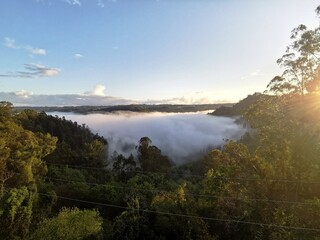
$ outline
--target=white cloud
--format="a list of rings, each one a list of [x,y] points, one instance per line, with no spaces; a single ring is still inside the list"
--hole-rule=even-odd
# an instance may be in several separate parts
[[[63,0],[66,2],[71,5],[76,5],[81,6],[82,4],[80,0]]]
[[[241,77],[241,78],[239,79],[244,80],[250,77],[259,76],[261,72],[261,70],[259,69],[256,70],[246,75]]]
[[[78,53],[74,54],[74,58],[79,59],[85,57],[81,54]]]
[[[106,88],[104,87],[106,86],[101,85],[97,85],[93,91],[93,95],[98,96],[105,96],[105,93],[104,92]]]
[[[16,49],[20,49],[24,50],[28,52],[32,55],[46,55],[46,50],[41,48],[36,48],[29,45],[18,45],[16,44],[16,40],[12,38],[6,37],[4,40],[4,46],[8,47],[9,48]]]
[[[31,78],[48,77],[52,77],[60,73],[61,70],[57,68],[46,67],[46,66],[38,64],[25,64],[25,71],[18,71],[13,73],[5,74],[0,74],[0,77],[10,77],[27,78]]]
[[[250,76],[254,76],[258,75],[261,71],[262,70],[258,69],[250,73]]]
[[[23,90],[15,92],[0,92],[0,99],[11,102],[17,106],[82,106],[105,106],[118,105],[141,104],[199,104],[222,103],[227,103],[231,101],[223,100],[214,100],[199,93],[198,96],[190,97],[192,96],[185,97],[181,97],[169,99],[157,100],[139,100],[127,99],[118,97],[108,96],[105,93],[106,86],[101,85],[96,85],[93,90],[86,92],[82,94],[56,94],[48,95],[34,94],[30,92]]]
[[[117,0],[60,0],[60,2],[66,3],[70,5],[77,6],[83,6],[81,5],[85,4],[89,2],[92,3],[96,3],[97,6],[101,8],[104,8],[106,4],[106,2],[116,3],[119,1]],[[52,3],[48,0],[34,0],[35,2],[42,3]]]
[[[193,90],[195,91],[184,92],[184,94],[183,95],[171,98],[161,99],[158,100],[154,99],[149,99],[143,102],[143,103],[148,104],[205,104],[226,103],[230,103],[238,101],[229,95],[212,90]]]
[[[93,96],[97,96],[101,97],[105,96],[104,90],[105,92],[106,87],[102,85],[96,85],[94,89],[92,91],[88,91],[83,94],[86,95]]]
[[[33,94],[26,91],[23,90],[15,92],[0,92],[0,99],[11,102],[16,106],[78,106],[85,105],[96,106],[119,105],[125,105],[138,103],[136,101],[120,98],[109,96],[96,96],[92,95],[74,94],[61,94],[45,95]]]
[[[61,70],[57,68],[55,68],[45,67],[44,65],[36,64],[25,64],[25,68],[30,71],[29,72],[29,73],[36,77],[51,77],[57,75]]]
[[[98,0],[97,5],[102,8],[106,7],[105,6],[104,2],[102,1],[104,0]]]
[[[181,96],[183,97],[169,98],[171,99],[154,100],[150,99],[144,102],[146,104],[206,104],[217,103],[217,101],[207,96],[199,96],[189,97]],[[223,100],[219,100],[218,102],[231,102],[229,101]]]
[[[28,98],[32,95],[34,94],[31,92],[29,92],[25,90],[19,90],[21,91],[17,91],[14,93],[17,97]]]
[[[15,45],[15,40],[11,38],[6,37],[5,40],[4,44],[6,47],[16,49],[17,47]]]
[[[46,55],[46,50],[44,49],[37,48],[33,48],[29,46],[26,47],[26,48],[31,54],[36,55]]]

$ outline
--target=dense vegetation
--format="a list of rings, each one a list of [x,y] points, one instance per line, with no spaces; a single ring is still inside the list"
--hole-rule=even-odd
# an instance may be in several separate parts
[[[268,86],[267,94],[254,95],[259,98],[241,109],[242,118],[253,128],[239,142],[229,141],[220,149],[213,149],[204,157],[184,166],[174,166],[168,157],[164,156],[148,137],[142,137],[137,144],[137,157],[132,156],[113,155],[107,159],[107,143],[105,139],[91,133],[87,127],[76,123],[30,110],[15,112],[7,101],[0,103],[0,239],[214,239],[218,240],[231,239],[305,239],[320,240],[320,230],[320,83],[320,67],[319,63],[320,43],[320,29],[310,30],[302,25],[293,31],[293,44],[289,46],[288,51],[278,62],[285,67],[284,74],[273,79]]]
[[[244,114],[249,108],[252,105],[256,103],[257,103],[257,101],[263,97],[263,94],[259,93],[254,93],[253,95],[249,95],[244,99],[243,99],[237,103],[231,106],[221,106],[217,108],[214,112],[208,114],[218,116],[240,116]]]

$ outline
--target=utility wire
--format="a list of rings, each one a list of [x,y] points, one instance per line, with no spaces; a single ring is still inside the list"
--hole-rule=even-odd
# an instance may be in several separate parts
[[[260,178],[235,178],[225,177],[223,176],[220,178],[225,179],[234,180],[253,181],[260,180],[276,182],[296,183],[299,184],[320,184],[320,182],[318,181],[304,181],[296,180],[284,179],[280,179]],[[164,175],[182,176],[189,177],[194,177],[203,178],[207,176],[203,175],[199,175],[183,173],[157,172],[148,171],[136,170],[128,170],[124,172],[143,173],[157,174]],[[107,170],[109,169],[103,168],[91,167],[63,164],[59,164],[45,163],[48,165],[64,167],[80,169],[103,170]]]
[[[283,200],[270,199],[256,198],[244,198],[234,197],[219,195],[196,194],[194,193],[186,193],[183,195],[188,196],[201,197],[208,198],[212,198],[217,199],[221,198],[226,199],[230,199],[246,201],[267,202],[275,203],[299,205],[307,205],[310,203],[304,202],[291,201]],[[73,183],[77,183],[90,185],[99,186],[107,186],[112,188],[123,189],[128,189],[141,191],[150,192],[162,192],[173,194],[179,194],[174,192],[162,189],[155,188],[153,189],[142,188],[129,186],[127,184],[126,186],[122,185],[122,186],[106,183],[105,184],[101,183],[82,182],[78,181],[62,179],[57,178],[45,177],[47,179],[57,181]]]
[[[112,204],[108,204],[96,202],[89,201],[61,196],[55,196],[58,198],[72,201],[102,206],[123,209],[128,210],[132,210],[141,212],[158,214],[162,215],[173,216],[181,217],[198,219],[212,221],[222,222],[233,223],[262,226],[286,229],[305,231],[311,231],[320,232],[320,228],[310,228],[294,226],[290,226],[274,224],[245,221],[232,219],[216,218],[193,215],[174,213],[159,211],[144,209],[140,209],[123,206],[116,205]],[[40,195],[47,196],[51,196],[51,195],[43,193],[37,193]]]
[[[286,229],[305,231],[309,231],[320,232],[320,228],[311,228],[295,226],[291,226],[281,225],[269,223],[262,223],[249,221],[237,220],[233,219],[217,218],[208,217],[193,215],[174,213],[159,211],[144,209],[132,208],[132,207],[116,205],[114,204],[109,204],[90,201],[82,200],[80,199],[67,197],[63,196],[55,195],[57,198],[71,201],[90,204],[102,206],[127,210],[132,210],[141,212],[158,214],[162,215],[173,216],[189,218],[200,219],[202,220],[213,221],[231,223],[235,223],[251,225],[270,227]],[[52,196],[52,195],[44,193],[38,192],[36,193],[43,196],[53,197]],[[10,188],[6,187],[6,189],[13,189],[15,188]]]

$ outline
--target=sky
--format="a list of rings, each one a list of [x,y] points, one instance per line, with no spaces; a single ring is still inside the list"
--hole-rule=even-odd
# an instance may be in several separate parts
[[[138,103],[181,103],[185,104],[227,102],[235,102],[255,92],[262,92],[273,77],[281,73],[281,68],[276,64],[276,60],[281,57],[290,41],[290,31],[302,23],[311,28],[318,26],[319,22],[314,11],[320,3],[314,0],[184,0],[0,0],[0,100],[10,101],[17,105],[108,105]]]

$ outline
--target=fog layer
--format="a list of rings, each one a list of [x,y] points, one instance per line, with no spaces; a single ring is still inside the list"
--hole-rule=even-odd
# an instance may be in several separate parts
[[[108,140],[109,146],[109,154],[113,154],[115,151],[127,156],[131,153],[136,154],[136,147],[141,137],[147,136],[152,140],[152,144],[161,149],[163,153],[171,158],[176,163],[183,163],[194,159],[206,153],[209,149],[222,145],[226,139],[237,139],[244,133],[244,129],[240,126],[236,124],[234,118],[209,116],[204,113],[142,113],[120,112],[105,114],[96,114],[82,115],[70,113],[63,113],[55,112],[50,115],[66,116],[64,118],[75,121],[79,124],[87,124],[91,130],[103,136]]]

